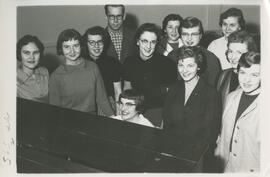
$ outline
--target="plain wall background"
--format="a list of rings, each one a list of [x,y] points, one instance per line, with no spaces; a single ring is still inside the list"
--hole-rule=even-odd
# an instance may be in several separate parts
[[[106,28],[106,19],[103,5],[91,5],[77,6],[73,5],[71,6],[23,6],[17,7],[17,40],[27,34],[35,35],[45,44],[45,53],[46,59],[50,57],[50,61],[45,61],[49,70],[54,70],[55,64],[50,64],[56,62],[56,40],[61,31],[68,28],[73,28],[77,30],[82,34],[90,27],[98,25]],[[205,31],[212,31],[221,30],[218,24],[220,14],[232,6],[242,10],[248,27],[248,32],[260,34],[260,6],[252,5],[125,5],[127,15],[125,25],[131,28],[135,28],[146,22],[154,23],[161,26],[163,18],[170,13],[175,13],[179,14],[184,18],[190,16],[198,17],[202,22]],[[54,65],[51,69],[49,65]]]

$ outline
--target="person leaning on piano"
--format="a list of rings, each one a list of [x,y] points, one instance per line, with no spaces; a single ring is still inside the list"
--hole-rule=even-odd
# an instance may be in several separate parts
[[[143,113],[145,108],[144,103],[144,98],[143,94],[142,94],[137,91],[133,89],[127,89],[122,92],[119,97],[119,101],[118,101],[120,112],[119,110],[119,115],[115,116],[112,116],[112,118],[137,124],[138,124],[154,128],[154,126],[148,119],[144,117],[142,113]]]
[[[35,36],[29,35],[25,35],[18,41],[17,46],[17,61],[18,59],[17,68],[17,97],[40,102],[48,102],[48,83],[49,75],[48,70],[44,67],[39,67],[40,60],[43,56],[44,47],[41,41]]]
[[[97,65],[94,62],[85,60],[81,55],[81,51],[82,39],[80,33],[73,29],[66,29],[60,33],[57,42],[57,55],[63,55],[65,60],[52,74],[49,81],[49,102],[50,104],[79,111],[106,116],[112,116],[113,112],[107,96],[103,80]]]

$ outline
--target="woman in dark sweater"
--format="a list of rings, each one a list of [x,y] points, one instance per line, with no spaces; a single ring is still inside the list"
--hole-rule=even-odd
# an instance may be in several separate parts
[[[177,82],[176,84],[169,88],[168,94],[163,109],[164,131],[179,137],[186,139],[198,141],[199,140],[208,143],[212,149],[213,147],[219,131],[221,114],[221,107],[219,98],[216,90],[211,86],[200,76],[206,68],[206,63],[202,51],[197,47],[182,47],[177,50],[178,67],[178,71],[183,80]]]
[[[108,46],[108,37],[109,37],[103,27],[98,26],[94,26],[86,30],[85,34],[83,36],[83,40],[85,48],[86,49],[84,54],[85,58],[96,63],[98,66],[102,76],[106,90],[107,95],[113,108],[116,109],[116,102],[118,101],[120,93],[122,92],[121,85],[122,70],[122,66],[118,60],[114,58],[110,57],[106,55],[106,51]]]

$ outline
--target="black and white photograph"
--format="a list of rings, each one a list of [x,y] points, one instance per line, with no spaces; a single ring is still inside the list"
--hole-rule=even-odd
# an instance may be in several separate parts
[[[193,174],[266,176],[270,174],[269,154],[268,105],[268,90],[270,86],[268,82],[269,50],[269,0],[204,1],[140,1],[136,2],[120,0],[102,1],[98,2],[82,0],[76,1],[52,1],[0,0],[0,16],[3,26],[0,32],[3,41],[0,49],[4,56],[0,66],[2,89],[1,93],[0,126],[0,176],[56,175],[63,174],[81,175],[92,174],[154,174],[158,175]]]

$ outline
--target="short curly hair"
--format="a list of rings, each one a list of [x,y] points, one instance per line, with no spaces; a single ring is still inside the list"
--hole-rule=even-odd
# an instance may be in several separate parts
[[[178,49],[177,49],[176,53],[177,59],[177,65],[180,60],[183,60],[190,57],[194,58],[195,62],[196,63],[197,63],[199,69],[197,73],[200,75],[201,74],[206,70],[207,66],[207,65],[206,61],[205,56],[201,48],[202,47],[196,46],[183,46]]]
[[[22,47],[30,43],[34,43],[37,47],[39,50],[40,54],[40,58],[44,57],[43,56],[44,50],[44,46],[42,42],[35,36],[30,35],[26,35],[19,39],[19,40],[17,44],[16,51],[16,56],[18,61],[21,61],[22,60],[21,55],[21,51]]]
[[[157,44],[160,40],[161,36],[161,32],[159,28],[153,23],[145,23],[141,25],[137,30],[135,36],[135,42],[136,42],[140,39],[141,35],[145,32],[150,32],[154,33],[157,37]]]

